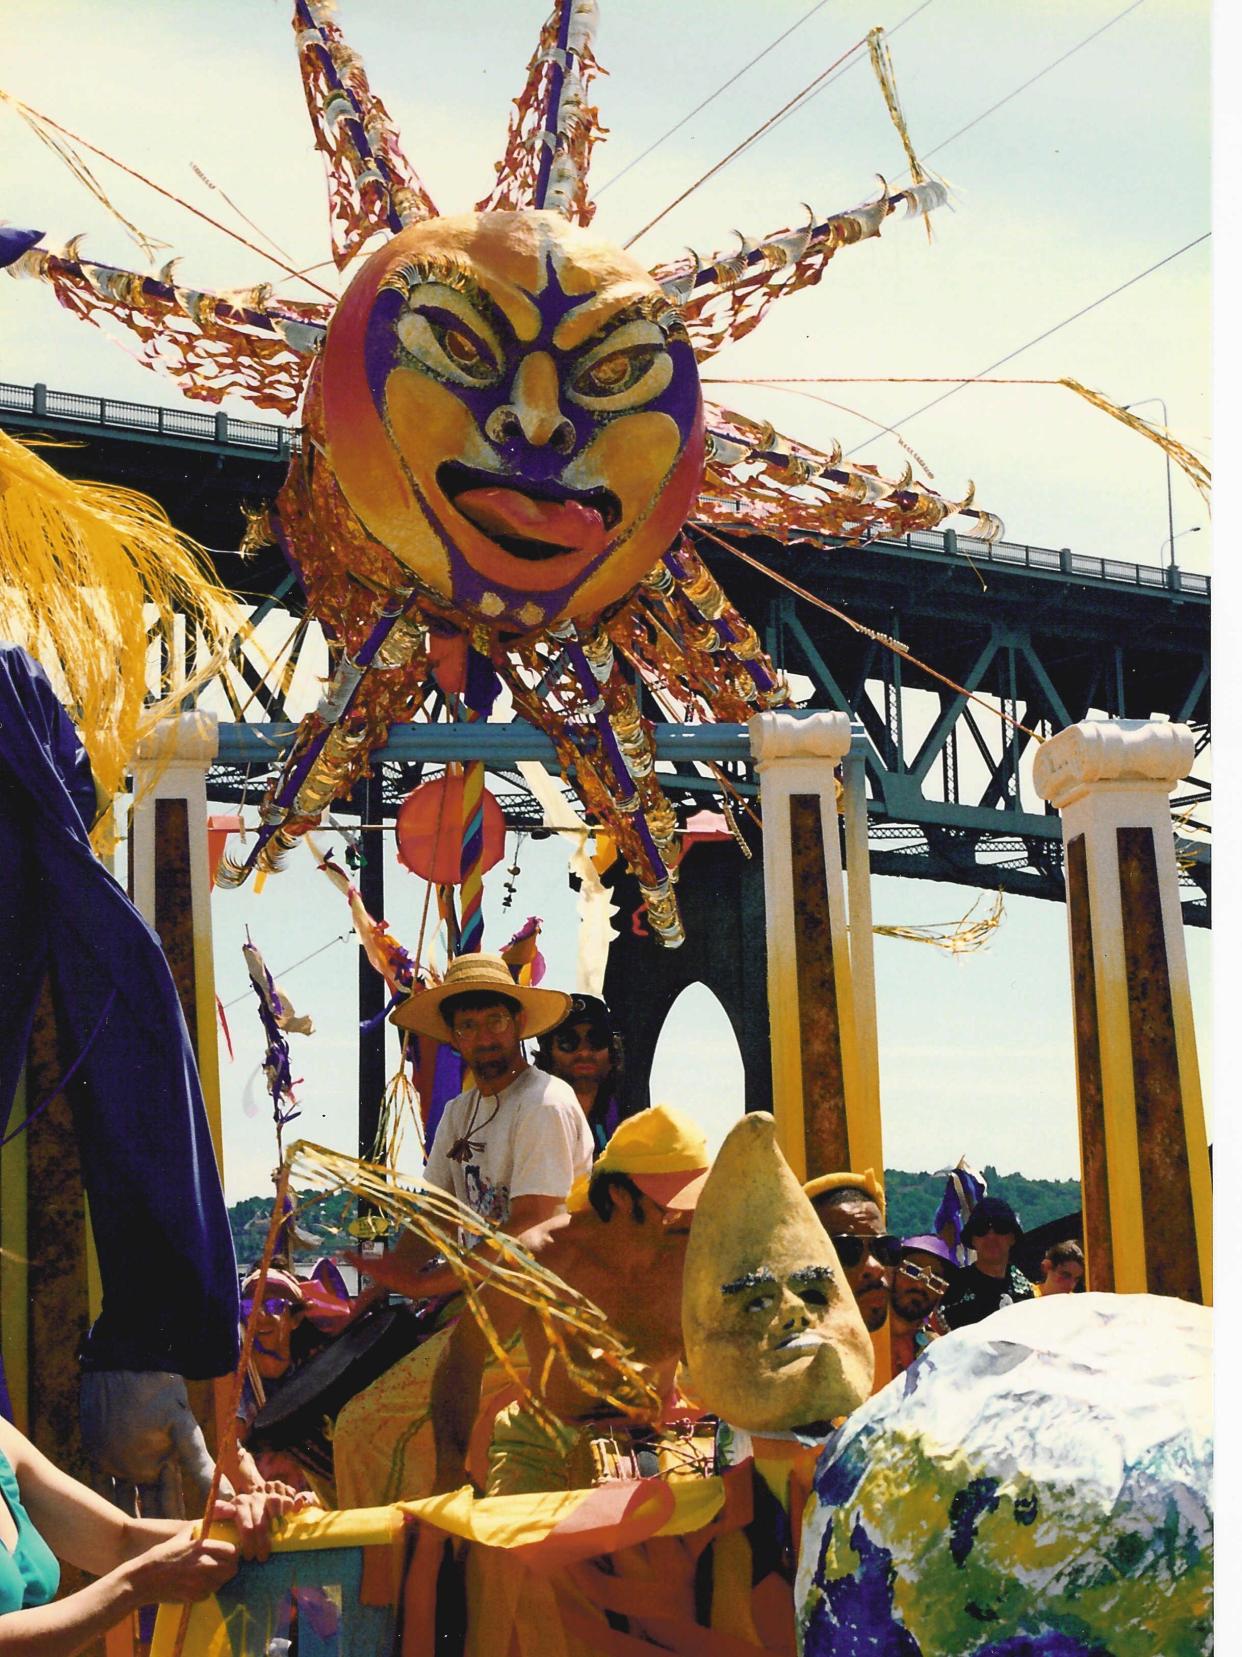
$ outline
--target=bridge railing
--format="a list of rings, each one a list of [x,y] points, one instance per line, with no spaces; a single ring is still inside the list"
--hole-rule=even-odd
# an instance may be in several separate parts
[[[50,389],[45,385],[23,386],[0,381],[0,409],[36,419],[48,418],[175,439],[187,438],[286,458],[301,448],[301,431],[294,426],[238,418],[218,412],[179,410]],[[1167,568],[1006,541],[990,542],[949,531],[915,531],[900,539],[888,538],[876,544],[958,557],[971,562],[1016,567],[1196,595],[1210,596],[1211,577],[1174,566]]]
[[[300,448],[301,434],[296,427],[239,418],[218,412],[173,409],[78,393],[53,390],[44,385],[24,386],[0,381],[0,409],[38,418],[47,418],[179,439],[190,438],[213,444],[265,452],[278,457],[287,457]]]
[[[951,531],[913,531],[896,543],[886,540],[885,544],[906,544],[912,549],[957,555],[976,562],[1014,566],[1199,595],[1211,595],[1211,578],[1205,574],[1184,570],[1176,566],[1164,567],[1071,552],[1069,548],[1054,549],[1002,541],[991,543],[977,538],[960,535]]]

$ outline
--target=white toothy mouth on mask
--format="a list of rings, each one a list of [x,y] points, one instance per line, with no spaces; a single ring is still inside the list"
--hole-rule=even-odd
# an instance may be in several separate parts
[[[785,1352],[813,1349],[819,1346],[829,1344],[826,1337],[820,1333],[809,1329],[804,1329],[788,1336],[777,1343],[775,1350]]]

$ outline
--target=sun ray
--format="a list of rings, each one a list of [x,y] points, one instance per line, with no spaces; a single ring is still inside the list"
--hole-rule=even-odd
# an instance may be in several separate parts
[[[317,149],[324,155],[328,184],[333,260],[341,270],[375,234],[391,233],[436,215],[438,210],[402,150],[399,135],[382,101],[371,91],[361,57],[346,42],[338,26],[331,21],[332,0],[295,0],[293,20],[302,80]]]
[[[741,243],[735,252],[715,254],[705,261],[695,255],[655,267],[651,273],[674,304],[678,305],[700,362],[708,359],[726,345],[742,339],[758,325],[774,301],[820,282],[828,263],[839,249],[880,235],[883,222],[904,204],[908,215],[925,215],[947,201],[947,190],[939,181],[927,180],[890,196],[886,184],[877,199],[817,222],[810,210],[806,226],[782,230],[754,241],[735,231]]]
[[[599,15],[596,0],[560,0],[543,26],[523,89],[513,104],[503,158],[496,165],[496,179],[489,194],[475,205],[478,212],[545,206],[584,226],[590,223],[595,211],[587,196],[590,153],[606,130],[599,125],[597,108],[588,101],[591,82],[602,71],[591,50]]]
[[[333,307],[325,304],[274,299],[267,285],[221,294],[190,288],[175,280],[172,261],[155,277],[80,259],[76,237],[58,254],[33,245],[7,266],[10,275],[41,280],[51,286],[61,304],[73,314],[97,326],[105,320],[120,323],[138,337],[142,365],[168,375],[189,398],[218,404],[227,395],[239,395],[258,407],[290,415],[301,401],[305,378]]]

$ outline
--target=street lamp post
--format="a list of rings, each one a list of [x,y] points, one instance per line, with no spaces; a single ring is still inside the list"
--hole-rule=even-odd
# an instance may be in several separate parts
[[[1161,554],[1165,545],[1170,546],[1170,567],[1173,562],[1172,543],[1177,537],[1174,532],[1173,518],[1171,474],[1171,459],[1167,448],[1165,451],[1168,524],[1169,534],[1161,549]],[[1127,411],[1147,403],[1158,403],[1161,408],[1164,427],[1167,436],[1169,423],[1166,400],[1162,397],[1155,396],[1139,400],[1123,407]]]
[[[1169,546],[1171,550],[1173,541],[1191,533],[1198,533],[1202,527],[1196,525],[1177,533],[1177,535],[1168,538],[1163,542],[1160,550],[1162,556],[1165,546]],[[1170,550],[1170,567],[1173,563],[1173,554]]]

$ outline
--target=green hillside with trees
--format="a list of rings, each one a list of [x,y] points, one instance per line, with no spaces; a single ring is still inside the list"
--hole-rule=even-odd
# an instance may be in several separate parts
[[[980,1170],[986,1180],[989,1195],[999,1197],[1010,1203],[1025,1231],[1074,1212],[1081,1207],[1080,1183],[1076,1180],[1057,1181],[1029,1178],[1018,1172],[1001,1175],[992,1164]],[[888,1231],[903,1236],[929,1232],[945,1187],[945,1176],[932,1173],[890,1169],[885,1174]]]
[[[1012,1205],[1026,1231],[1075,1211],[1082,1204],[1078,1180],[1053,1181],[1029,1178],[1017,1172],[1002,1175],[990,1164],[982,1170],[991,1195],[1002,1197]],[[944,1188],[944,1175],[892,1169],[885,1172],[888,1230],[905,1236],[929,1231]],[[330,1253],[350,1244],[343,1228],[354,1215],[354,1199],[349,1192],[338,1192],[305,1210],[297,1222],[302,1230],[322,1239],[321,1253]],[[234,1204],[228,1211],[238,1263],[246,1267],[256,1262],[262,1252],[272,1198],[254,1196]],[[303,1257],[310,1258],[315,1251],[308,1247]]]

